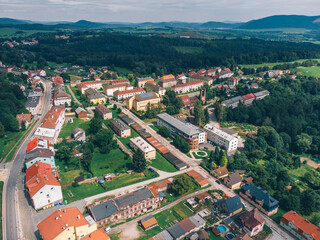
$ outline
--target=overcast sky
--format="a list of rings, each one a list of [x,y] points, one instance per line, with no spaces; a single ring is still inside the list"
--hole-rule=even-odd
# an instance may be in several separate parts
[[[150,21],[154,22],[165,21],[183,21],[192,22],[223,21],[227,20],[234,21],[247,21],[273,15],[285,14],[320,15],[320,4],[319,0],[0,0],[0,17],[5,17],[41,21],[77,21],[83,19],[91,21],[106,22],[139,22]]]

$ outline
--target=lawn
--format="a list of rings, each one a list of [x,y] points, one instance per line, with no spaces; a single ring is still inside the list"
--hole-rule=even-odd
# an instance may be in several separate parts
[[[80,176],[80,171],[81,173],[80,169],[76,169],[74,170],[66,171],[62,171],[59,173],[60,175],[61,180],[60,183],[62,187],[68,186],[68,185],[72,184],[73,180],[77,177]]]
[[[269,217],[278,224],[279,224],[282,217],[287,211],[284,210],[280,208],[279,207],[277,213]]]
[[[159,128],[154,125],[150,125],[148,126],[154,130],[154,131],[158,132]]]
[[[152,160],[150,164],[153,167],[159,170],[167,172],[175,172],[178,170],[167,160],[158,152],[156,152],[156,159]]]
[[[241,67],[246,68],[257,68],[267,66],[270,68],[271,68],[277,65],[287,63],[291,63],[298,62],[300,63],[309,59],[300,59],[302,60],[298,60],[290,62],[274,62],[270,63],[254,64],[247,64],[241,65]],[[318,59],[312,59],[315,60],[320,60]]]
[[[3,236],[2,231],[2,198],[3,188],[4,182],[1,181],[0,184],[0,240],[4,239],[1,237]]]
[[[303,76],[304,75],[308,77],[315,77],[319,78],[320,76],[320,66],[313,66],[311,67],[299,67],[295,69],[297,72],[301,72]]]
[[[211,152],[210,150],[206,150],[202,149],[203,150],[197,150],[197,153],[201,156],[199,156],[196,154],[194,153],[196,152],[192,152],[192,156],[193,155],[195,159],[204,159],[209,158]],[[206,151],[207,155],[205,153]],[[191,153],[190,156],[191,158]]]
[[[70,137],[72,133],[73,130],[78,127],[78,128],[82,128],[86,132],[89,127],[90,121],[86,121],[81,119],[75,118],[73,118],[73,123],[68,122],[64,124],[61,131],[59,135],[59,138],[63,138]]]

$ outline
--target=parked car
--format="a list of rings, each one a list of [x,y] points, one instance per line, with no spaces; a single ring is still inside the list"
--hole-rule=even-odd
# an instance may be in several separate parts
[[[155,174],[151,177],[154,178],[158,176],[159,175]]]
[[[221,184],[221,181],[220,180],[216,180],[216,183]]]
[[[152,168],[148,168],[149,171],[154,172],[156,171]]]
[[[107,227],[105,230],[106,233],[109,233],[111,231],[111,227]]]
[[[244,208],[247,208],[247,204],[241,201],[242,204]]]

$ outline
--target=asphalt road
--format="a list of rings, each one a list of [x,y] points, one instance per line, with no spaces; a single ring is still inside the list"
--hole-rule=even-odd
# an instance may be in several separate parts
[[[13,160],[11,168],[6,186],[5,199],[5,222],[5,239],[10,240],[15,240],[19,239],[18,228],[17,215],[16,200],[17,202],[16,193],[16,189],[23,189],[23,184],[21,176],[21,172],[23,167],[24,159],[26,153],[27,145],[30,139],[39,125],[44,115],[49,109],[51,105],[50,104],[51,91],[50,82],[45,82],[45,86],[46,85],[42,100],[43,100],[42,105],[42,115],[39,121],[30,132],[25,140],[19,149],[14,160]]]

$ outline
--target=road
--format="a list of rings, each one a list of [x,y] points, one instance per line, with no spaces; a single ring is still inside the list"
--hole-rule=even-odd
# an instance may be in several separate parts
[[[70,86],[71,85],[66,85],[74,100],[78,105],[79,103],[79,106],[83,106],[82,105],[78,100],[72,90]]]
[[[21,174],[21,170],[22,170],[28,142],[43,119],[44,115],[50,108],[51,90],[50,82],[45,82],[44,94],[42,99],[43,101],[41,113],[42,115],[39,122],[35,125],[21,145],[17,152],[16,156],[12,162],[12,166],[9,173],[8,181],[6,182],[4,207],[5,211],[4,214],[5,218],[4,235],[5,235],[4,239],[9,240],[14,240],[21,239],[20,235],[21,230],[18,224],[19,216],[19,210],[17,209],[18,201],[16,192],[24,188],[22,181],[24,174]]]

